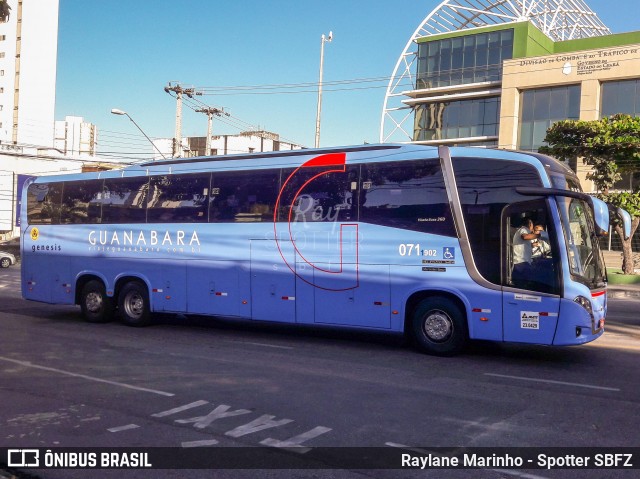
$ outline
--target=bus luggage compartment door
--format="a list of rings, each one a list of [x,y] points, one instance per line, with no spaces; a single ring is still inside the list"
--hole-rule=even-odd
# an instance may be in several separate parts
[[[296,322],[296,274],[292,271],[295,267],[295,251],[291,242],[283,241],[276,242],[272,240],[251,240],[251,317],[255,320],[259,320],[292,323]]]
[[[317,285],[314,289],[315,301],[315,322],[320,323],[373,328],[380,329],[390,329],[391,325],[390,302],[390,269],[388,265],[351,265],[345,264],[341,273],[326,286],[320,281],[320,277],[325,277],[329,274],[319,271],[314,271]]]

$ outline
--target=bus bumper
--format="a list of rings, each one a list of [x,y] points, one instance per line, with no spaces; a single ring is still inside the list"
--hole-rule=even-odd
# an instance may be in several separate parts
[[[553,344],[557,346],[583,344],[592,341],[598,338],[603,334],[606,312],[606,294],[599,298],[582,298],[590,303],[591,308],[586,307],[580,302],[567,300],[563,298],[560,305],[560,317],[564,319],[558,323]]]

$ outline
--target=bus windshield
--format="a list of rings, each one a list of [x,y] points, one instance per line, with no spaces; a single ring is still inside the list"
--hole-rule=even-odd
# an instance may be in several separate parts
[[[605,278],[605,271],[599,246],[595,233],[594,222],[591,210],[588,204],[580,199],[564,197],[558,197],[557,199],[564,236],[568,254],[570,272],[574,278],[592,288],[604,286]]]

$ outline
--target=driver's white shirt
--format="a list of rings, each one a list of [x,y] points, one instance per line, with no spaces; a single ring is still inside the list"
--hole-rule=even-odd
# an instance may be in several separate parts
[[[522,226],[515,232],[513,239],[513,263],[517,264],[526,262],[531,264],[532,258],[532,248],[531,241],[523,239],[522,236],[532,233],[526,226]]]

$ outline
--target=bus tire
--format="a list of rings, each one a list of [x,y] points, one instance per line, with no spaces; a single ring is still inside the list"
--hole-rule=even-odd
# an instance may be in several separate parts
[[[80,304],[83,317],[87,322],[96,323],[108,322],[113,319],[114,307],[113,300],[106,295],[106,290],[104,284],[98,280],[90,280],[82,288],[80,299]]]
[[[145,326],[151,323],[151,319],[149,299],[149,295],[146,286],[141,283],[136,281],[132,281],[125,284],[118,296],[118,308],[122,322],[128,326],[139,327]]]
[[[465,315],[454,301],[444,297],[431,297],[421,301],[414,310],[412,321],[412,333],[417,346],[422,352],[440,356],[451,356],[457,354],[463,350],[468,340],[468,332]]]

